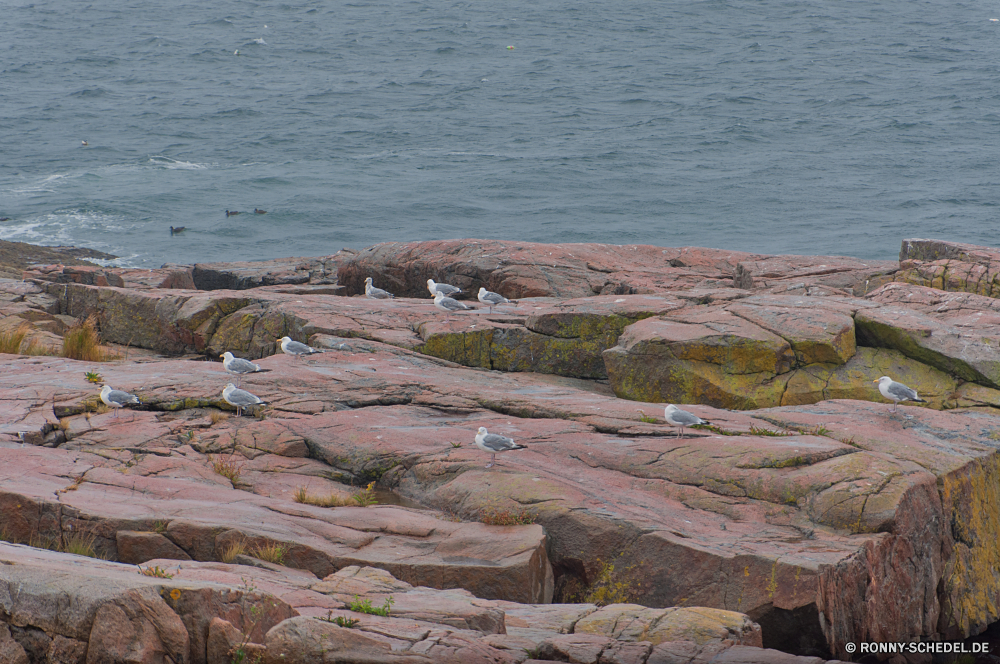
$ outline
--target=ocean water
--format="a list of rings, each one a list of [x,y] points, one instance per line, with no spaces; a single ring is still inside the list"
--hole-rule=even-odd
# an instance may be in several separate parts
[[[462,237],[705,246],[772,253],[841,254],[892,259],[904,237],[932,237],[996,245],[1000,210],[1000,26],[996,1],[635,0],[631,2],[505,1],[252,2],[1,0],[0,10],[0,208],[0,239],[91,247],[119,255],[124,265],[318,255],[382,241]],[[268,213],[226,217],[224,210],[252,211],[257,206]],[[169,226],[186,226],[184,234],[170,237]]]

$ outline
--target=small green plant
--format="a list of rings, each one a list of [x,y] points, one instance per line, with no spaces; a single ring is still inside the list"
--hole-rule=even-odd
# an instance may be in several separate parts
[[[756,426],[757,425],[751,425],[749,433],[755,436],[784,437],[794,435],[791,432],[774,430]]]
[[[353,495],[353,500],[360,506],[366,507],[371,505],[378,504],[378,500],[375,498],[374,491],[375,482],[372,481],[363,489]]]
[[[152,531],[159,534],[163,534],[167,530],[168,524],[166,521],[158,520],[153,524]]]
[[[158,566],[144,568],[139,565],[138,573],[145,576],[168,579],[172,579],[174,575],[164,570]]]
[[[640,414],[640,420],[645,423],[655,424],[659,421],[654,417],[647,416],[642,410],[637,410]]]
[[[805,433],[818,436],[828,436],[833,432],[822,425],[818,425],[807,431]]]
[[[610,604],[630,603],[639,595],[641,582],[630,580],[637,565],[633,565],[617,571],[614,562],[605,562],[598,559],[600,567],[594,581],[585,595],[584,601],[599,606],[606,606]]]
[[[254,648],[251,648],[251,636],[263,617],[263,609],[255,603],[248,604],[248,600],[255,598],[257,589],[253,584],[253,579],[242,578],[240,608],[243,619],[243,630],[244,636],[241,642],[229,650],[230,664],[260,664],[263,660],[264,654],[260,652],[254,652]],[[275,606],[272,601],[271,607]]]
[[[450,444],[452,448],[461,448],[462,444],[461,442],[451,442]]]
[[[382,607],[372,607],[370,599],[365,598],[364,600],[359,599],[358,595],[355,595],[349,607],[351,611],[373,615],[388,617],[390,614],[391,607],[394,601],[391,595],[385,601]]]
[[[95,383],[103,383],[104,379],[102,375],[97,372],[85,372],[85,378],[88,382]]]
[[[326,617],[318,617],[319,620],[337,625],[344,628],[353,628],[360,623],[360,620],[341,616],[332,616],[332,610],[330,610]]]
[[[528,525],[535,523],[535,518],[533,514],[523,507],[511,508],[500,508],[491,505],[481,509],[478,516],[478,520],[486,525],[497,526],[505,526]]]
[[[218,456],[212,459],[213,468],[216,473],[228,479],[234,488],[238,485],[243,472],[244,463],[238,463],[231,453],[228,457]]]
[[[289,548],[275,542],[270,542],[254,546],[249,552],[251,556],[260,560],[274,564],[283,565]]]

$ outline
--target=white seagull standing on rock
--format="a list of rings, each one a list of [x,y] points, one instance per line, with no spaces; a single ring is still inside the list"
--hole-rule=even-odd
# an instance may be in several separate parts
[[[294,341],[289,337],[285,336],[277,340],[283,353],[296,357],[301,356],[321,353],[326,351],[319,350],[302,343]]]
[[[223,365],[226,371],[237,376],[237,387],[239,387],[241,379],[244,374],[267,371],[260,366],[245,359],[234,357],[232,353],[228,351],[220,356],[223,360]]]
[[[889,376],[884,376],[872,382],[878,383],[880,392],[884,397],[893,401],[894,405],[893,411],[894,413],[899,402],[904,401],[911,401],[925,403],[927,402],[919,397],[917,391],[914,390],[901,383],[893,381]]]
[[[436,293],[434,303],[437,308],[449,314],[456,311],[468,310],[472,308],[463,303],[446,296],[442,292]],[[449,320],[449,316],[446,316],[446,321]]]
[[[231,405],[236,407],[237,411],[237,417],[241,416],[242,410],[255,405],[263,405],[267,403],[249,392],[237,388],[230,382],[224,389],[222,395],[224,400]]]
[[[372,283],[372,277],[365,278],[365,294],[368,299],[393,299],[394,295],[384,290],[374,287]]]
[[[486,290],[484,287],[481,287],[478,294],[478,300],[482,303],[490,307],[490,313],[492,313],[492,307],[507,303],[511,303],[511,301],[497,293]]]
[[[475,438],[475,443],[478,448],[492,454],[491,462],[484,467],[488,468],[492,467],[495,463],[496,454],[510,450],[523,449],[527,446],[517,444],[510,438],[504,436],[493,434],[489,434],[485,427],[480,427]]]
[[[668,404],[665,408],[665,412],[664,416],[667,423],[678,428],[678,432],[676,437],[680,437],[684,427],[696,425],[710,424],[711,423],[696,416],[691,413],[678,408],[672,404]]]
[[[439,292],[449,297],[453,295],[463,293],[462,289],[445,283],[437,283],[432,279],[427,279],[427,286],[432,296],[436,296]]]
[[[118,417],[118,409],[129,404],[140,404],[138,397],[132,394],[122,391],[113,389],[108,385],[105,384],[102,388],[100,395],[102,402],[114,409],[114,417]]]

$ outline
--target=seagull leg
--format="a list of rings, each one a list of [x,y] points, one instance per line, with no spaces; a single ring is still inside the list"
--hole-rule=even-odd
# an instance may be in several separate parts
[[[496,456],[494,452],[491,459],[491,462],[484,467],[489,468],[495,465],[495,458]]]

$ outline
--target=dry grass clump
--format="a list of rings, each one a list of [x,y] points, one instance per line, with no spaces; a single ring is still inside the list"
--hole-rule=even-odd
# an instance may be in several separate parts
[[[353,497],[344,498],[334,493],[324,496],[310,496],[307,491],[306,487],[299,487],[293,496],[293,500],[298,503],[307,504],[323,507],[341,507],[355,504]]]
[[[158,566],[144,568],[140,566],[138,570],[138,573],[145,576],[168,579],[172,579],[174,575],[161,568]]]
[[[240,463],[234,458],[234,454],[230,454],[228,457],[222,456],[218,456],[211,459],[214,471],[218,474],[229,479],[235,489],[240,480],[243,471],[244,463]]]
[[[12,330],[7,330],[0,332],[0,353],[28,355],[48,355],[52,354],[45,345],[36,340],[29,340],[27,344],[23,343],[33,329],[29,323],[24,323]]]
[[[274,564],[283,565],[289,547],[287,547],[275,542],[269,542],[266,544],[260,544],[255,546],[249,551],[249,555],[260,560]]]
[[[482,509],[479,513],[477,520],[487,525],[500,526],[529,525],[535,523],[535,518],[533,514],[523,507],[511,508],[500,508],[493,506],[489,506]]]
[[[232,563],[236,557],[247,553],[247,545],[246,541],[242,539],[238,539],[225,546],[220,553],[220,560],[225,563]]]
[[[214,425],[227,420],[230,418],[230,414],[219,411],[213,411],[210,416],[210,420],[212,425]]]
[[[77,323],[67,330],[63,338],[63,356],[72,359],[94,362],[100,362],[112,359],[106,349],[101,347],[99,334],[96,327],[96,321],[92,315],[84,320]]]

